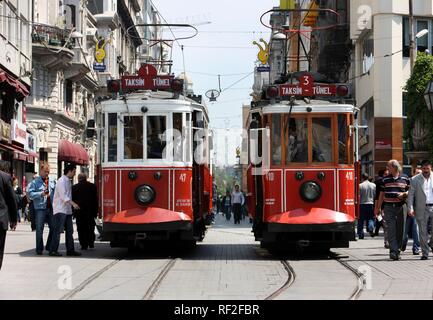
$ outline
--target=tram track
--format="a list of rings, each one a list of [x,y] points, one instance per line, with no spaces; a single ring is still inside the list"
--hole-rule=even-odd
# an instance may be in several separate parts
[[[356,287],[351,295],[348,300],[358,300],[364,289],[365,285],[365,279],[363,274],[349,264],[348,262],[341,260],[343,257],[338,255],[334,252],[330,252],[329,257],[342,265],[348,270],[353,273],[357,280],[357,287]]]
[[[100,277],[103,274],[111,269],[124,259],[122,257],[121,259],[117,259],[112,262],[103,268],[93,274],[88,278],[85,280],[78,286],[76,288],[69,292],[61,298],[59,299],[62,300],[70,300],[79,293],[83,290],[90,284]]]
[[[153,282],[144,295],[141,300],[152,300],[156,294],[163,281],[166,277],[169,272],[174,266],[175,264],[178,260],[178,258],[174,259],[172,259],[168,261],[168,262],[163,268],[157,277]]]
[[[344,258],[333,252],[330,252],[329,257],[341,265],[355,276],[357,284],[355,288],[351,293],[347,300],[358,300],[364,290],[365,282],[363,274],[358,271],[347,262],[341,259]],[[275,300],[281,295],[292,287],[297,279],[297,275],[292,265],[286,260],[282,260],[280,261],[284,268],[287,273],[287,279],[283,286],[265,298],[265,300]]]
[[[109,271],[119,263],[126,258],[120,258],[113,261],[109,264],[91,275],[78,286],[60,298],[60,300],[71,300],[77,295],[84,290],[96,280],[104,274]],[[169,272],[174,266],[178,259],[171,258],[168,262],[163,265],[162,269],[149,287],[144,295],[140,300],[152,300],[158,291],[163,281],[166,277]]]
[[[288,289],[295,283],[296,279],[296,274],[294,270],[288,261],[284,260],[280,261],[286,271],[288,276],[286,281],[283,286],[264,299],[265,300],[273,300],[275,299]]]

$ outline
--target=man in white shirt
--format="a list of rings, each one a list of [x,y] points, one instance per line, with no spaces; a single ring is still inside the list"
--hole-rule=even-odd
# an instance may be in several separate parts
[[[78,211],[79,207],[76,203],[72,201],[72,189],[71,180],[76,174],[76,166],[71,164],[66,164],[64,170],[64,175],[58,180],[55,191],[53,202],[54,232],[49,255],[56,257],[62,256],[58,251],[60,240],[60,235],[65,227],[65,239],[67,251],[67,256],[79,256],[82,255],[74,250],[72,211],[72,207]]]
[[[235,185],[235,190],[232,194],[232,203],[234,215],[234,220],[235,224],[240,224],[241,216],[241,209],[245,202],[245,199],[243,194],[239,189],[239,185]]]
[[[429,252],[432,245],[430,240],[430,248],[429,246],[428,219],[433,217],[433,186],[432,163],[427,160],[422,162],[422,174],[418,175],[413,178],[408,198],[408,215],[412,217],[415,216],[419,227],[420,242],[422,251],[422,256],[421,260],[429,260]]]

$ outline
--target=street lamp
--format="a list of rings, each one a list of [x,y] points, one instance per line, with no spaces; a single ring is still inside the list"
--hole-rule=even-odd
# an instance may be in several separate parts
[[[433,79],[428,83],[424,96],[428,110],[431,112],[433,112]]]
[[[416,39],[419,39],[423,37],[429,33],[428,29],[424,29],[422,30],[415,35]]]
[[[287,35],[279,32],[275,33],[274,33],[272,37],[272,40],[277,41],[284,41],[284,77],[287,73],[287,56],[288,54],[287,49],[288,39]]]

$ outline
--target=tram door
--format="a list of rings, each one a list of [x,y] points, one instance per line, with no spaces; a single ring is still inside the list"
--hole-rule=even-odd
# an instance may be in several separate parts
[[[204,123],[203,112],[195,111],[192,116],[193,124],[193,133],[192,137],[193,141],[193,173],[192,198],[194,217],[194,236],[202,238],[204,234],[205,226],[205,220],[203,216],[204,194],[204,166],[201,160],[200,153],[203,153],[199,150],[203,147],[202,142],[197,138],[202,136],[201,131],[203,131],[205,126]]]
[[[255,170],[256,174],[253,174],[250,178],[250,186],[251,190],[247,190],[253,193],[253,198],[250,204],[253,206],[254,217],[253,224],[253,230],[257,238],[262,238],[263,210],[263,186],[262,175],[257,173],[263,169],[263,162],[259,163],[255,163],[251,157],[254,156],[260,159],[264,159],[266,150],[263,150],[263,135],[266,135],[266,129],[259,114],[253,114],[249,132],[249,151],[254,147],[250,144],[254,142],[256,150],[249,154],[250,160],[250,169],[251,171]]]

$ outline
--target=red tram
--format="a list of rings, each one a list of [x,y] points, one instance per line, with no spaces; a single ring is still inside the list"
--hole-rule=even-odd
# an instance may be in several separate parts
[[[193,245],[204,238],[206,227],[206,220],[211,211],[212,187],[212,175],[210,161],[209,135],[207,131],[209,120],[207,107],[201,103],[201,97],[183,95],[183,81],[170,76],[157,76],[153,66],[146,65],[140,71],[141,76],[125,77],[120,81],[111,81],[108,86],[113,91],[120,91],[120,94],[114,93],[114,97],[99,103],[97,116],[99,148],[98,180],[101,211],[103,217],[102,234],[102,241],[110,241],[112,247],[141,247],[149,243],[162,242],[173,244]]]
[[[355,169],[357,132],[355,122],[356,108],[352,105],[342,103],[350,88],[345,85],[316,83],[308,88],[301,85],[305,78],[305,84],[314,82],[310,75],[301,72],[298,83],[270,86],[265,89],[262,101],[253,102],[250,112],[250,144],[254,140],[252,136],[270,136],[270,142],[258,147],[263,159],[269,158],[269,168],[250,160],[248,172],[249,207],[254,218],[253,232],[264,248],[296,247],[300,249],[310,246],[327,250],[331,248],[348,247],[350,241],[355,241],[354,224],[357,208],[357,174]]]

